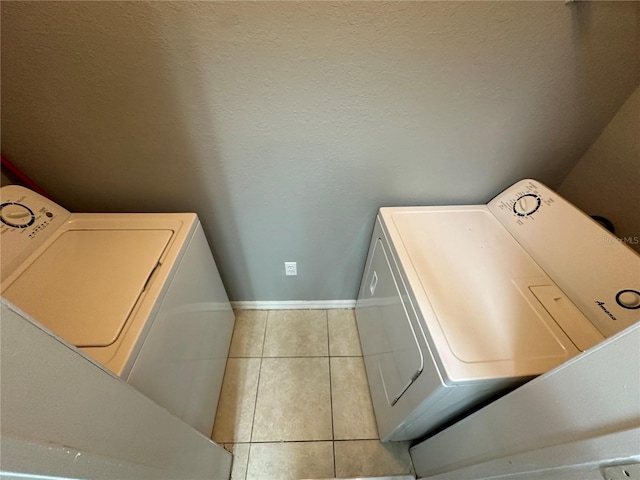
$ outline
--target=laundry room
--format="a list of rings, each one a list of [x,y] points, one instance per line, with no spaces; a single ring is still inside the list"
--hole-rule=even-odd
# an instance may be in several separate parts
[[[458,1],[125,2],[5,1],[0,3],[2,192],[0,202],[2,244],[1,473],[9,478],[230,478],[235,480],[374,477],[452,479],[517,478],[611,478],[640,471],[640,325],[640,2],[551,0],[538,2]]]

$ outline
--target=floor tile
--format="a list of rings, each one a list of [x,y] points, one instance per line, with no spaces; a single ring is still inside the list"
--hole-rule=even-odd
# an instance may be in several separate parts
[[[334,442],[336,477],[344,477],[348,478],[357,477],[395,475],[403,475],[412,473],[412,465],[408,449],[411,442],[394,442],[382,443],[376,440],[366,440],[362,441],[338,441]]]
[[[362,357],[331,357],[330,361],[332,408],[334,431],[334,439],[338,440],[357,439],[378,439],[378,433],[367,380],[364,362]]]
[[[362,356],[361,348],[356,324],[355,313],[353,309],[345,310],[328,310],[329,352],[330,356]]]
[[[231,344],[229,353],[229,357],[261,357],[263,347],[267,316],[268,311],[262,310],[241,310],[235,312],[236,320]]]
[[[332,442],[289,442],[287,443],[255,443],[251,444],[247,474],[247,480],[296,480],[304,478],[334,478],[334,470]]]
[[[225,444],[224,448],[228,451],[233,454],[231,474],[230,480],[245,480],[246,478],[247,468],[249,455],[250,445],[249,443],[236,443],[234,444]]]
[[[323,310],[277,310],[268,312],[267,323],[263,354],[264,357],[281,357],[328,356],[327,312]]]
[[[228,358],[219,404],[213,430],[212,439],[218,443],[250,442],[256,398],[261,359],[257,358]]]
[[[307,440],[332,440],[332,432],[329,365],[329,358],[263,358],[262,363],[252,438],[252,442],[296,441]]]

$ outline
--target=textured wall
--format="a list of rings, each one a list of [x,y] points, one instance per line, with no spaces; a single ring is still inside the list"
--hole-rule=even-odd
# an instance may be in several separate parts
[[[530,175],[556,187],[640,81],[638,53],[638,4],[634,2],[555,2],[228,2],[2,2],[2,151],[68,208],[77,211],[157,211],[194,210],[200,215],[232,300],[314,300],[355,298],[376,208],[385,205],[483,202],[516,180]],[[284,260],[298,261],[299,277],[284,277]]]
[[[0,172],[0,185],[4,186],[5,185],[9,185],[14,183],[4,171]]]
[[[589,214],[603,216],[611,220],[616,228],[616,234],[620,237],[632,248],[640,253],[640,87],[628,99],[606,128],[561,184],[558,191],[564,196]]]

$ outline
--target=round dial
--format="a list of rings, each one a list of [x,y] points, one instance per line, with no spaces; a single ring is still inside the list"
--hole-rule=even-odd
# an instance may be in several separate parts
[[[640,309],[640,292],[630,289],[619,291],[616,297],[617,303],[624,308],[631,309]]]
[[[513,206],[513,210],[516,215],[521,216],[528,216],[532,214],[540,208],[541,200],[539,196],[535,194],[526,194],[519,197],[515,202]]]
[[[35,216],[32,210],[23,204],[11,202],[8,202],[0,204],[0,221],[9,226],[16,228],[26,228],[33,224],[35,220]]]

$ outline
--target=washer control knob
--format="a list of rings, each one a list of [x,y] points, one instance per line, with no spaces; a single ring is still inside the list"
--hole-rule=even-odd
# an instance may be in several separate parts
[[[0,221],[9,226],[16,228],[25,228],[31,225],[35,220],[35,216],[32,210],[23,204],[11,202],[0,204]]]
[[[519,197],[515,202],[513,206],[513,210],[516,215],[523,217],[528,216],[532,214],[538,210],[541,204],[541,200],[539,196],[535,194],[526,194]]]
[[[640,308],[640,292],[633,290],[622,290],[617,294],[616,299],[617,303],[624,308],[631,309],[636,309]]]

